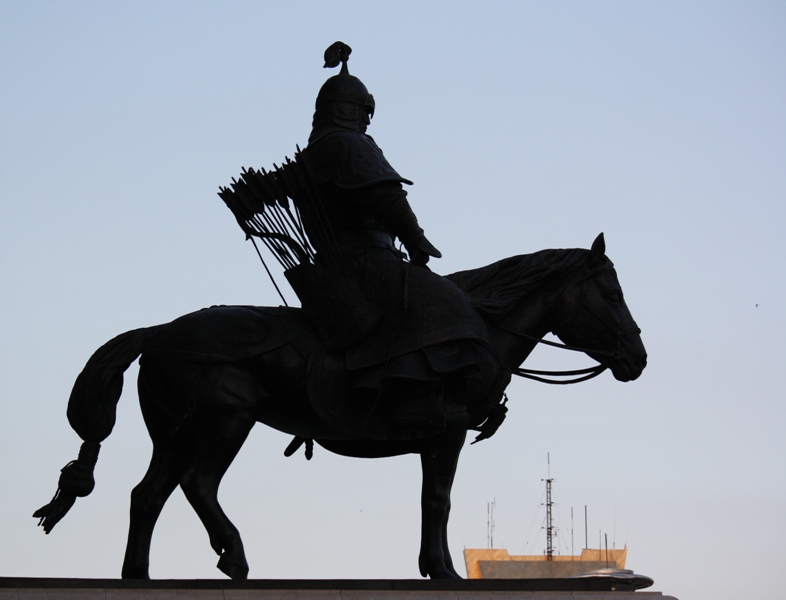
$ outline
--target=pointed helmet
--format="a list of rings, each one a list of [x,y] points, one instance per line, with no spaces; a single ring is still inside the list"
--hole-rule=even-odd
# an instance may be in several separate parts
[[[329,78],[322,86],[317,96],[312,127],[311,141],[322,131],[336,128],[365,131],[365,122],[373,116],[375,108],[374,98],[363,83],[356,77],[349,74],[347,63],[351,51],[351,47],[339,41],[331,45],[325,52],[325,68],[332,68],[341,64],[341,69],[339,74]]]

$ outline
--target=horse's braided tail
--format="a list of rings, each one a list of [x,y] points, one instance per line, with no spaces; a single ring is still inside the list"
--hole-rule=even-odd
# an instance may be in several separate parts
[[[50,503],[36,511],[33,515],[48,534],[53,528],[68,512],[77,498],[89,495],[94,487],[93,470],[97,460],[101,442],[110,435],[116,420],[116,406],[122,392],[123,374],[134,360],[141,354],[148,341],[162,326],[156,326],[126,332],[114,338],[102,346],[93,354],[76,380],[69,400],[67,414],[69,422],[78,435],[84,440],[77,459],[67,464],[61,471],[57,492]]]

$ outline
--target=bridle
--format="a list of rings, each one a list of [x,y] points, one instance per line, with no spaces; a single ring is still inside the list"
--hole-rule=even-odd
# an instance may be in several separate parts
[[[521,377],[549,384],[560,385],[574,384],[592,379],[605,371],[608,367],[599,363],[596,366],[578,370],[559,371],[536,370],[519,367],[513,369],[512,374]],[[568,345],[549,341],[496,324],[495,327],[519,337],[528,339],[538,343],[568,350],[586,353],[588,349]],[[614,356],[614,352],[592,350],[593,353]],[[544,377],[576,377],[573,379],[548,379]]]
[[[574,320],[583,312],[587,312],[605,328],[614,334],[616,343],[613,351],[601,350],[586,348],[549,341],[507,327],[497,323],[492,326],[510,334],[546,345],[567,350],[615,358],[619,358],[621,347],[620,338],[629,335],[640,334],[641,330],[637,327],[628,330],[624,330],[608,323],[589,306],[586,295],[586,281],[609,267],[605,266],[585,276],[581,281],[581,305],[575,312],[562,320],[554,329],[555,333],[566,324]],[[582,382],[597,377],[609,367],[599,363],[595,366],[583,369],[566,371],[552,371],[525,369],[520,367],[513,369],[512,374],[544,383],[559,385],[564,385]],[[544,377],[575,377],[572,379],[548,379]]]

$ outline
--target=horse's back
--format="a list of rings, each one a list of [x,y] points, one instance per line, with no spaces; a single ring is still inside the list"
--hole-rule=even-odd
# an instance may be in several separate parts
[[[253,357],[271,351],[311,332],[312,328],[301,309],[286,307],[224,306],[214,306],[185,315],[163,326],[154,338],[146,346],[143,358],[159,358],[205,362],[231,362]]]

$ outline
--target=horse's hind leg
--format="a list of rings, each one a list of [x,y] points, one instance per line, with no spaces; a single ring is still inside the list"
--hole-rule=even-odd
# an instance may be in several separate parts
[[[239,532],[224,513],[218,501],[218,489],[223,476],[241,447],[254,424],[254,420],[236,415],[213,415],[203,420],[211,426],[200,427],[197,437],[199,441],[192,460],[181,481],[181,486],[187,498],[207,530],[212,548],[220,557],[218,564],[219,569],[233,579],[246,579],[248,574],[248,566]]]
[[[122,579],[149,579],[149,559],[151,540],[155,524],[166,501],[179,482],[182,471],[182,463],[171,449],[163,449],[155,446],[147,473],[131,494],[130,520],[129,533],[122,571]]]
[[[140,372],[138,385],[140,405],[153,445],[153,452],[148,469],[143,479],[132,491],[131,500],[129,533],[122,572],[122,578],[148,579],[149,558],[152,535],[157,520],[165,503],[180,481],[186,464],[187,450],[180,439],[173,435],[175,424],[157,401],[147,371],[143,366]]]

